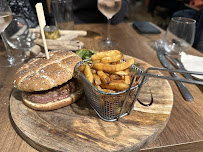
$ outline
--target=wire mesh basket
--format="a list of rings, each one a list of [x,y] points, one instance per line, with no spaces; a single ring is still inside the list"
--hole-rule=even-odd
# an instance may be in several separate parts
[[[131,110],[134,99],[134,95],[135,95],[137,90],[138,90],[139,83],[142,79],[140,78],[143,76],[139,76],[137,80],[138,84],[130,88],[129,87],[130,90],[128,94],[128,89],[120,92],[112,93],[103,92],[103,91],[97,89],[93,84],[89,82],[85,76],[81,73],[78,67],[82,64],[86,64],[84,63],[88,61],[87,60],[83,60],[76,65],[76,69],[78,73],[79,81],[82,83],[85,94],[88,102],[95,111],[100,118],[106,121],[114,121],[119,119],[119,118],[124,116],[128,114]],[[140,73],[144,72],[143,70],[138,67],[132,64],[131,68],[132,68]],[[145,80],[141,83],[146,83],[148,79],[146,77]]]
[[[158,78],[171,80],[176,81],[184,82],[194,84],[203,85],[203,81],[199,80],[189,79],[185,79],[177,77],[173,77],[161,75],[158,75],[149,73],[149,71],[155,71],[153,70],[161,71],[176,72],[182,74],[186,73],[189,74],[203,75],[203,72],[192,71],[188,71],[179,69],[170,69],[155,67],[151,67],[147,69],[144,71],[138,67],[134,65],[130,66],[130,70],[137,71],[132,75],[132,79],[130,83],[129,88],[126,90],[115,93],[107,93],[97,89],[94,85],[92,85],[80,71],[78,67],[88,61],[89,60],[84,60],[76,64],[76,69],[78,73],[79,81],[82,83],[87,100],[92,107],[101,119],[105,120],[106,121],[113,121],[118,120],[122,117],[130,113],[136,100],[142,105],[145,106],[150,106],[153,102],[153,97],[149,104],[145,104],[138,99],[139,94],[142,87],[148,80],[149,77],[153,77]],[[133,86],[132,85],[134,80],[137,75],[139,79],[138,81],[137,79],[137,85]]]

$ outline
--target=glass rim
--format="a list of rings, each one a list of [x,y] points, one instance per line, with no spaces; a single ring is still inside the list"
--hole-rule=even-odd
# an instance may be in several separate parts
[[[171,20],[176,22],[185,23],[186,22],[188,24],[192,24],[196,23],[196,20],[194,19],[189,18],[185,17],[172,17]]]

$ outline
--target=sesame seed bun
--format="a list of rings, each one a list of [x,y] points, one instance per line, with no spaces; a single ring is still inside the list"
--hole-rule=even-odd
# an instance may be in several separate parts
[[[50,89],[54,87],[56,87],[66,82],[72,78],[73,76],[75,66],[81,59],[78,55],[70,51],[64,51],[62,50],[58,51],[49,51],[50,59],[46,59],[45,55],[42,55],[32,59],[26,64],[23,65],[16,73],[14,82],[14,86],[18,89],[22,91],[30,92],[37,91],[41,91]]]

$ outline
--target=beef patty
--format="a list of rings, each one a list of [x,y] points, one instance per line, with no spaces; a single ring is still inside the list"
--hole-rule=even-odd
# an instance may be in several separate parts
[[[73,78],[64,84],[60,86],[53,88],[49,90],[44,91],[30,92],[24,92],[24,97],[30,101],[34,102],[35,103],[40,103],[45,104],[49,102],[61,100],[65,98],[68,98],[70,95],[71,94],[75,92],[80,89],[77,79]]]

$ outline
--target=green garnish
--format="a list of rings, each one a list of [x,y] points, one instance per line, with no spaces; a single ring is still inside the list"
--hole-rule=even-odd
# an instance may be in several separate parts
[[[77,53],[79,57],[80,56],[82,60],[89,59],[94,53],[95,55],[95,51],[94,50],[86,49],[81,49],[77,51],[76,50],[76,55]]]
[[[135,62],[134,65],[138,67],[140,66],[140,64]]]

